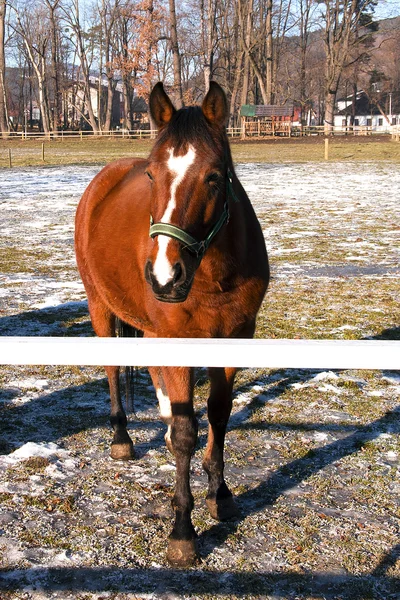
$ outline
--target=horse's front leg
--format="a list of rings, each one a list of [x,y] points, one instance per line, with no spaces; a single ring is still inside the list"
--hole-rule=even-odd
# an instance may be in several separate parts
[[[226,429],[232,407],[232,391],[236,369],[230,368],[210,368],[209,373],[211,385],[210,396],[208,400],[208,414],[209,424],[208,441],[203,462],[203,466],[208,476],[209,485],[206,500],[207,506],[212,517],[218,520],[226,520],[236,517],[239,513],[231,493],[224,480],[224,462],[223,458]]]
[[[162,368],[157,371],[157,375],[153,378],[160,404],[163,420],[168,423],[167,444],[175,457],[176,465],[176,475],[175,492],[171,503],[175,513],[175,521],[169,540],[167,555],[168,560],[173,566],[184,567],[192,565],[196,561],[197,555],[196,538],[197,536],[191,521],[191,514],[194,503],[189,481],[190,462],[196,446],[198,426],[193,407],[193,370],[188,368]]]

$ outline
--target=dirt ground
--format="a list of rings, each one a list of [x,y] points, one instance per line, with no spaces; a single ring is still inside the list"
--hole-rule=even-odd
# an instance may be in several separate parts
[[[0,371],[0,600],[157,600],[230,598],[388,600],[400,598],[400,412],[400,373],[393,371],[370,371],[270,369],[242,370],[238,373],[226,447],[226,476],[240,508],[240,518],[230,523],[215,523],[205,508],[206,477],[201,467],[207,428],[205,405],[209,387],[204,369],[196,372],[196,411],[199,421],[199,440],[192,463],[191,478],[195,507],[192,520],[199,536],[200,563],[186,572],[169,568],[164,552],[171,525],[175,466],[164,445],[165,428],[160,421],[153,388],[145,367],[136,371],[135,414],[129,415],[129,428],[138,458],[128,464],[110,460],[110,438],[108,385],[100,368],[2,367]],[[261,221],[271,260],[272,282],[258,320],[257,337],[364,339],[400,339],[398,213],[399,164],[389,162],[241,164],[237,170]],[[75,265],[73,250],[73,216],[81,193],[99,167],[12,168],[0,182],[0,335],[92,336],[85,296]]]

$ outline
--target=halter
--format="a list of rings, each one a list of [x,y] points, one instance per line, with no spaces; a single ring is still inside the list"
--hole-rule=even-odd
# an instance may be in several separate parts
[[[182,243],[184,248],[195,255],[201,260],[212,241],[221,229],[230,219],[228,199],[225,202],[223,211],[219,219],[212,228],[204,240],[199,241],[181,228],[168,223],[158,223],[154,224],[151,216],[150,219],[150,228],[149,235],[153,238],[159,234],[168,236]],[[240,202],[233,188],[233,178],[231,170],[228,168],[226,177],[227,195],[231,197],[234,202]]]

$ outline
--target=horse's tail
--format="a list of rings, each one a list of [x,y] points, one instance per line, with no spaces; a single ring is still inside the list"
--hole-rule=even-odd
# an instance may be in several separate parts
[[[134,412],[135,385],[136,381],[137,367],[130,366],[122,367],[125,377],[125,390],[126,408],[126,412],[130,413]],[[116,337],[143,337],[143,332],[122,321],[117,316],[116,321]]]

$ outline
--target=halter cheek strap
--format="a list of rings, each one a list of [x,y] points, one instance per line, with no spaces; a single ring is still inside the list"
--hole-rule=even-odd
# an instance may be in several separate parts
[[[168,223],[158,223],[154,224],[151,216],[150,219],[150,228],[149,235],[153,238],[158,235],[165,235],[174,239],[182,243],[184,248],[195,255],[201,260],[212,241],[221,229],[229,220],[230,215],[229,210],[228,199],[227,199],[221,216],[212,228],[204,240],[199,241],[184,230],[178,227]],[[232,182],[233,180],[231,169],[228,169],[226,178],[227,192],[228,197],[230,196],[234,202],[240,202],[234,191]]]

